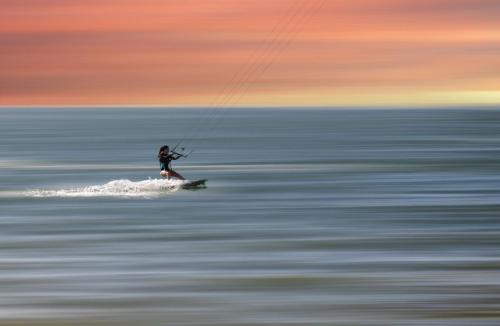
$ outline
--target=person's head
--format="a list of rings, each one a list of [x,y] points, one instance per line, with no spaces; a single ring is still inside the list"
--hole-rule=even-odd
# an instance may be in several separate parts
[[[161,147],[159,151],[159,153],[163,152],[168,154],[169,152],[169,146],[167,145],[165,145]]]

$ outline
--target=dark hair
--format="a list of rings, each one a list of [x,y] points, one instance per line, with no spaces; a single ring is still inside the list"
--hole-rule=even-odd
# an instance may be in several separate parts
[[[167,154],[169,150],[169,146],[167,145],[165,145],[161,147],[158,154],[158,158],[160,158],[162,153],[162,152],[166,150]]]

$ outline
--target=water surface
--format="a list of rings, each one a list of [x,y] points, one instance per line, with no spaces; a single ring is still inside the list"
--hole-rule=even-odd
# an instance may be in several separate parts
[[[0,325],[9,325],[375,325],[498,325],[500,321],[500,109],[426,110],[378,110],[240,109],[236,110],[83,108],[79,109],[0,109]],[[176,161],[176,169],[190,179],[208,178],[208,188],[200,191],[184,191],[159,178],[156,152],[161,145],[180,142],[194,151],[188,159]]]

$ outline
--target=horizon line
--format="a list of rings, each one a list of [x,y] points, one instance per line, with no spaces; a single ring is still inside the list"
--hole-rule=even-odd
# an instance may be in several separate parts
[[[367,105],[247,105],[221,106],[206,104],[208,105],[174,105],[152,104],[132,104],[128,105],[116,104],[62,104],[52,105],[48,104],[8,105],[0,104],[0,109],[67,109],[90,108],[128,109],[140,109],[138,108],[151,109],[460,109],[477,108],[500,109],[500,103],[494,103],[490,104],[483,103],[481,104],[433,104],[411,105],[385,105],[381,104]]]

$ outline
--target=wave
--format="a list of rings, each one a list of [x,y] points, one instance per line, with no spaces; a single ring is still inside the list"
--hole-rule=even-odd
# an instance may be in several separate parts
[[[25,195],[32,197],[141,197],[145,198],[158,197],[178,190],[185,181],[179,180],[153,179],[138,181],[133,181],[125,179],[114,180],[104,184],[64,189],[34,189],[26,191]]]

